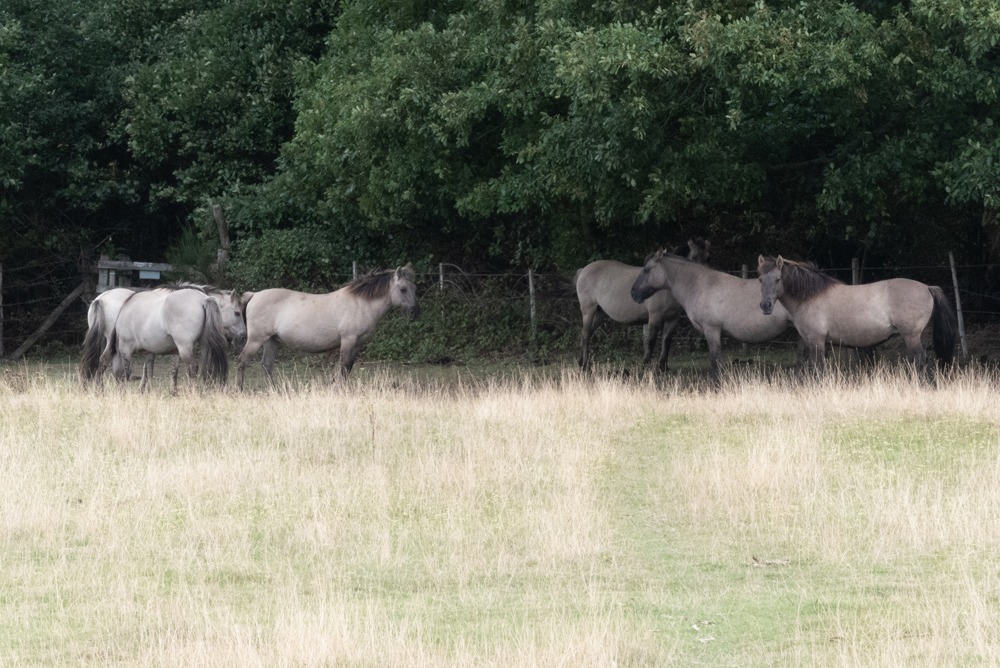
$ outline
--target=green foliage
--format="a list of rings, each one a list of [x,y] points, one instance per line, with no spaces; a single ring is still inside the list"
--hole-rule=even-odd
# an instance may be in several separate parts
[[[123,42],[131,48],[131,70],[125,81],[127,106],[122,118],[132,154],[149,169],[153,196],[170,202],[199,203],[210,197],[233,195],[271,175],[280,144],[290,138],[293,121],[291,105],[292,72],[298,62],[317,51],[336,14],[336,2],[303,0],[254,0],[247,2],[191,2],[162,4],[159,0],[134,0],[111,9],[111,20]]]
[[[235,241],[229,274],[244,287],[328,288],[343,279],[355,261],[366,267],[411,263],[425,271],[445,260],[470,268],[571,270],[602,256],[634,262],[650,249],[698,235],[712,237],[720,265],[739,266],[764,250],[843,264],[861,253],[873,264],[921,258],[944,239],[977,262],[988,252],[972,222],[998,207],[1000,21],[992,0],[870,0],[625,2],[418,0],[121,0],[8,0],[0,10],[0,256],[73,262],[109,240],[134,258],[156,260],[190,246],[182,229],[203,222],[205,201],[223,202]],[[439,343],[445,357],[460,354],[460,344]]]
[[[217,260],[217,241],[209,238],[204,234],[200,234],[198,228],[192,225],[188,225],[183,228],[180,235],[168,248],[166,252],[166,261],[176,268],[183,268],[181,273],[196,274],[188,277],[198,280],[205,280],[210,274],[210,265]]]
[[[482,281],[475,290],[459,290],[449,285],[443,292],[434,284],[427,284],[420,297],[421,320],[411,323],[394,310],[379,323],[377,331],[366,346],[365,359],[428,363],[467,363],[473,360],[517,358],[527,361],[544,362],[560,357],[578,357],[581,320],[579,305],[575,298],[556,299],[540,298],[536,300],[536,332],[532,335],[529,298],[522,283],[514,287],[506,277],[491,277]],[[595,348],[602,361],[635,363],[642,359],[642,329],[609,323],[595,334]]]

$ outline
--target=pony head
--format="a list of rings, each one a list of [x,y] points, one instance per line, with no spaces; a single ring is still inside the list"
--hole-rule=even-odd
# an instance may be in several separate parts
[[[246,322],[243,315],[244,305],[240,295],[231,290],[213,290],[207,294],[218,304],[222,318],[222,325],[227,341],[238,345],[245,342],[247,333]]]
[[[415,274],[409,262],[407,265],[397,268],[393,274],[390,286],[390,302],[404,311],[411,322],[420,319],[420,309],[416,297]]]
[[[649,258],[634,283],[631,290],[631,296],[634,301],[641,304],[659,290],[669,287],[666,271],[662,264],[663,259],[669,255],[664,249],[660,249]]]
[[[784,293],[784,287],[782,283],[782,270],[785,261],[780,255],[775,258],[770,258],[760,255],[758,261],[758,270],[760,277],[762,295],[760,305],[762,312],[766,315],[770,315],[773,311],[774,304]]]

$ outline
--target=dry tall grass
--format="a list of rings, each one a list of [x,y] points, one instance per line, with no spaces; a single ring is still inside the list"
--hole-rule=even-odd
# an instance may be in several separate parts
[[[884,665],[1000,663],[1000,442],[997,379],[971,370],[930,385],[886,369],[867,378],[801,383],[783,375],[735,374],[717,393],[674,379],[664,385],[606,375],[591,380],[570,372],[546,380],[523,375],[487,382],[420,383],[389,373],[333,388],[320,384],[246,395],[191,391],[178,397],[82,393],[70,379],[54,379],[29,368],[0,376],[0,664],[199,666],[417,665],[611,666],[709,663],[735,665]]]

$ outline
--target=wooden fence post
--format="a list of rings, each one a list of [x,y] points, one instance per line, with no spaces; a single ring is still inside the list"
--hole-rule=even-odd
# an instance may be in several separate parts
[[[856,257],[852,259],[852,285],[858,285],[860,282],[860,274],[859,259]]]
[[[214,204],[212,207],[214,217],[217,225],[220,241],[220,247],[217,254],[218,275],[221,277],[224,273],[231,245],[228,226],[221,208],[220,204]]]
[[[533,273],[532,269],[529,267],[528,272],[529,300],[530,306],[531,334],[531,339],[533,345],[536,337],[536,309],[534,288]]]
[[[353,261],[352,264],[352,275],[354,280],[358,279],[357,278],[357,261]]]
[[[443,263],[439,263],[439,292],[443,293],[444,286],[444,282]],[[441,314],[441,318],[443,322],[445,316],[443,303],[442,301]]]
[[[955,261],[953,251],[949,251],[949,257],[955,295],[958,324],[963,360],[967,359],[968,352],[964,324],[963,312],[961,304],[959,286]]]
[[[4,356],[3,331],[3,325],[4,321],[3,314],[3,263],[0,261],[0,360],[2,360]]]
[[[741,273],[742,279],[747,280],[749,277],[749,269],[747,264],[743,264],[741,269]],[[748,347],[746,343],[741,343],[741,354],[746,355],[748,351]]]

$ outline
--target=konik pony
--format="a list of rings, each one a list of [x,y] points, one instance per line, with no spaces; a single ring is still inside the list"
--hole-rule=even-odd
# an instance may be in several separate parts
[[[394,270],[376,272],[357,278],[334,292],[325,294],[312,294],[283,289],[269,289],[255,293],[246,304],[248,341],[239,358],[237,385],[242,388],[246,368],[259,349],[263,346],[262,365],[269,383],[273,384],[273,368],[278,342],[309,353],[324,353],[339,350],[339,372],[342,378],[348,375],[362,346],[374,331],[376,325],[392,306],[401,308],[412,321],[419,318],[420,312],[416,297],[415,274],[409,264]]]

